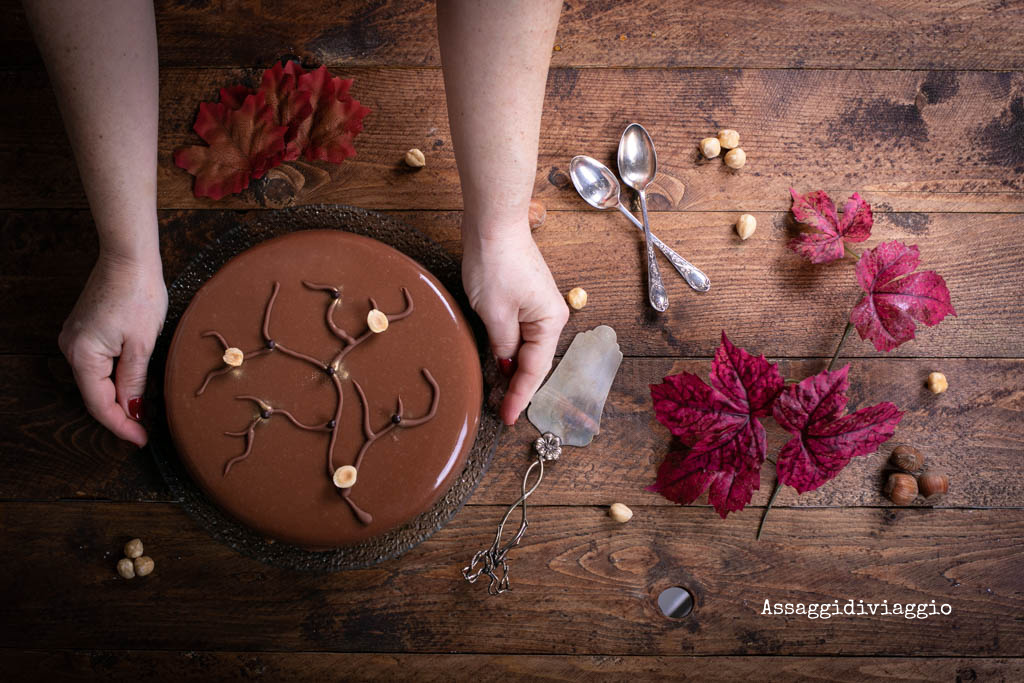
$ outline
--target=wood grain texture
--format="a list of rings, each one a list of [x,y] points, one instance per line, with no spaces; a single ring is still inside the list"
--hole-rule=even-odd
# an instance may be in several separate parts
[[[680,2],[649,0],[630,2],[570,0],[564,3],[552,63],[559,66],[854,68],[1018,69],[1024,67],[1024,39],[1009,27],[1024,21],[1024,6],[1015,1],[943,2],[874,0],[852,6],[839,0],[815,3],[811,8],[797,0],[764,4],[731,0]],[[329,65],[439,66],[434,2],[334,2],[327,0],[292,2],[162,0],[156,4],[161,63],[171,66],[264,65],[286,54]],[[6,20],[0,30],[0,50],[9,64],[35,64],[39,61],[17,0],[0,2]]]
[[[853,360],[851,370],[850,409],[889,400],[907,411],[894,438],[871,457],[855,458],[839,476],[816,491],[799,496],[787,486],[776,501],[779,506],[891,506],[881,492],[887,455],[897,443],[912,443],[926,454],[928,467],[950,474],[951,489],[940,507],[1024,507],[1024,487],[1018,475],[1024,444],[1024,360]],[[61,358],[0,356],[0,499],[104,498],[114,500],[167,500],[167,493],[148,454],[115,439],[86,414],[66,363]],[[568,450],[565,457],[546,471],[544,483],[531,498],[541,504],[606,506],[616,501],[634,505],[671,505],[669,501],[642,489],[654,481],[658,465],[672,446],[669,433],[652,418],[648,386],[668,374],[687,370],[706,378],[711,364],[706,360],[626,359],[612,388],[603,417],[601,433],[588,448]],[[474,504],[507,504],[518,497],[521,478],[536,432],[524,418],[501,437],[493,465],[470,501]],[[950,391],[937,398],[923,386],[927,374],[939,366],[950,380]],[[823,367],[824,361],[782,361],[784,375],[798,379]],[[752,506],[764,505],[775,481],[772,464],[763,467],[761,490],[755,493]],[[768,419],[770,454],[774,455],[790,436]],[[699,514],[712,527],[722,524],[712,509],[704,506]],[[755,519],[759,512],[750,510],[736,515]]]
[[[424,683],[445,683],[452,680],[495,681],[593,681],[710,679],[715,680],[762,680],[813,681],[817,683],[849,683],[901,681],[927,683],[938,680],[979,681],[1013,681],[1024,677],[1024,660],[1008,658],[834,657],[744,657],[500,655],[457,654],[447,655],[337,653],[225,652],[193,651],[181,652],[109,650],[40,651],[0,651],[0,666],[12,674],[35,678],[57,676],[59,680],[93,680],[97,678],[193,681],[228,680],[314,680],[377,681],[414,680]]]
[[[737,213],[665,212],[651,217],[655,233],[708,273],[713,287],[706,295],[692,292],[664,260],[661,264],[672,305],[659,317],[647,312],[640,233],[617,214],[584,210],[549,213],[545,223],[534,235],[562,292],[579,285],[590,293],[587,308],[573,314],[561,338],[558,352],[563,352],[576,332],[604,323],[616,328],[623,352],[628,356],[711,357],[723,328],[743,346],[772,357],[830,357],[853,305],[861,298],[852,258],[821,266],[809,265],[785,246],[798,229],[788,213],[755,212],[759,229],[747,242],[740,241],[733,228]],[[958,314],[931,328],[918,324],[917,338],[892,352],[888,357],[1024,357],[1024,338],[1014,331],[1024,327],[1024,271],[1021,267],[1024,214],[962,214],[878,213],[872,238],[857,249],[895,239],[921,247],[921,270],[934,269],[946,279]],[[0,243],[11,245],[0,259],[0,353],[58,353],[56,341],[61,325],[73,306],[95,260],[96,241],[90,217],[83,211],[0,211]],[[259,219],[264,213],[166,211],[160,214],[165,277],[170,283],[200,249],[237,224]],[[411,212],[387,212],[425,233],[458,257],[461,253],[459,238],[460,212]],[[872,345],[853,334],[844,347],[846,356],[881,356]],[[328,209],[309,220],[309,227],[335,227]]]
[[[627,655],[834,655],[1001,656],[1024,648],[1024,580],[1016,561],[1024,547],[1024,510],[777,510],[768,539],[754,541],[755,517],[735,518],[723,525],[709,525],[698,509],[642,507],[624,526],[610,521],[602,509],[585,507],[533,507],[530,531],[511,556],[513,591],[499,599],[462,580],[459,570],[475,550],[490,544],[500,507],[467,507],[446,528],[402,558],[374,568],[331,575],[302,574],[258,564],[209,539],[176,505],[87,503],[0,504],[5,545],[19,551],[0,553],[1,635],[6,648],[104,648],[115,642],[123,649],[523,653]],[[845,616],[825,620],[760,614],[765,602],[844,603],[850,599],[876,602],[951,605],[953,615],[911,620],[899,615]],[[113,571],[124,541],[138,535],[157,564],[151,576],[126,582]],[[661,589],[676,584],[687,586],[697,598],[694,612],[682,621],[664,618],[654,602]]]
[[[570,157],[583,152],[611,163],[622,128],[633,119],[645,123],[658,146],[661,175],[651,203],[655,210],[720,211],[787,210],[788,188],[825,189],[843,197],[857,190],[880,211],[952,211],[1021,212],[1024,206],[1024,73],[994,72],[580,69],[564,68],[550,72],[534,194],[552,209],[579,209],[582,205],[566,174]],[[311,167],[312,178],[292,200],[297,203],[342,203],[377,209],[459,209],[461,201],[439,69],[359,68],[342,70],[356,79],[352,94],[373,109],[356,144],[358,156],[340,166]],[[0,86],[12,115],[0,133],[0,208],[83,208],[84,199],[50,88],[38,69],[0,71]],[[269,204],[253,190],[218,202],[193,198],[191,176],[172,164],[173,149],[200,141],[191,129],[200,101],[214,98],[219,88],[234,82],[256,82],[255,70],[174,68],[162,70],[159,187],[160,208],[256,208]],[[701,161],[696,147],[699,140],[725,126],[738,129],[749,162],[740,172],[726,168],[719,159]],[[400,163],[406,149],[419,146],[427,155],[427,166],[415,172]]]

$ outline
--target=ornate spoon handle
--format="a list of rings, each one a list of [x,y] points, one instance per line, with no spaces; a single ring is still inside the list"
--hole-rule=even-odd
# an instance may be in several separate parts
[[[705,292],[710,290],[710,281],[706,274],[692,264],[663,242],[652,231],[651,236],[654,246],[658,248],[689,285],[696,291]],[[639,230],[643,231],[643,224],[620,202],[617,207]]]

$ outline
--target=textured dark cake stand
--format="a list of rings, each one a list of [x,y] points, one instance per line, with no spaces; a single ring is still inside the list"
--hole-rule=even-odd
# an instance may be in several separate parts
[[[149,449],[173,495],[197,523],[217,539],[244,554],[271,565],[293,569],[326,572],[365,567],[397,557],[422,542],[449,521],[470,496],[490,464],[502,426],[490,399],[498,373],[487,345],[482,326],[470,310],[461,285],[460,265],[439,245],[421,233],[390,218],[364,210],[334,206],[307,206],[279,211],[255,212],[240,218],[239,224],[200,252],[168,288],[169,305],[166,323],[157,343],[150,367],[150,379],[145,401],[151,409],[146,426],[150,432]],[[212,503],[187,472],[169,435],[163,397],[163,380],[168,348],[179,320],[197,290],[232,257],[267,239],[304,229],[338,229],[374,238],[414,258],[439,279],[461,306],[473,325],[484,373],[484,401],[477,437],[463,470],[446,493],[432,508],[407,523],[383,535],[358,544],[327,551],[312,551],[282,542],[270,540],[235,521]]]

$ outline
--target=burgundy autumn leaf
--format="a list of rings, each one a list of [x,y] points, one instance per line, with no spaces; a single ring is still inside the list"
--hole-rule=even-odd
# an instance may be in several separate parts
[[[236,193],[247,187],[251,179],[259,178],[270,168],[280,163],[280,154],[284,148],[285,126],[277,126],[262,93],[247,95],[239,109],[234,110],[222,103],[202,103],[193,129],[209,146],[190,146],[176,150],[174,158],[175,164],[196,176],[194,195],[219,199],[228,194]]]
[[[220,103],[234,110],[240,109],[246,97],[257,92],[243,85],[233,85],[220,89]]]
[[[834,477],[855,457],[870,454],[892,436],[903,414],[894,404],[885,402],[844,415],[847,402],[848,376],[849,365],[835,372],[824,371],[782,391],[775,402],[773,413],[777,423],[795,436],[780,450],[776,463],[779,482],[794,487],[800,494],[815,489]]]
[[[650,386],[656,416],[688,449],[665,461],[659,471],[658,480],[651,490],[660,492],[671,500],[695,499],[710,484],[709,499],[723,517],[729,511],[742,509],[759,483],[759,471],[766,455],[766,437],[764,427],[756,418],[770,414],[772,403],[785,384],[775,364],[769,364],[763,356],[755,357],[731,343],[723,331],[722,342],[713,359],[710,387],[694,374],[684,373],[665,377],[663,383]]]
[[[645,489],[660,494],[669,500],[684,505],[692,503],[710,486],[708,499],[720,516],[725,518],[729,512],[742,510],[745,505],[750,502],[754,490],[759,489],[760,479],[759,469],[752,470],[744,468],[737,472],[712,472],[696,466],[695,461],[687,452],[677,450],[669,453],[659,468],[656,482]]]
[[[311,161],[319,160],[339,163],[356,155],[352,140],[362,129],[362,120],[371,111],[347,94],[353,80],[331,77],[325,66],[299,76],[298,88],[309,92],[312,115],[300,123],[295,133],[295,143],[303,152],[304,157]]]
[[[298,159],[303,150],[297,140],[298,128],[312,115],[311,91],[298,89],[299,78],[306,73],[298,63],[290,61],[283,65],[279,62],[264,72],[260,88],[278,124],[287,127],[283,160],[288,161]]]
[[[793,199],[792,212],[797,221],[816,228],[821,232],[811,233],[802,233],[790,241],[789,245],[792,250],[815,264],[825,263],[841,259],[844,255],[844,242],[862,242],[870,236],[873,220],[870,206],[856,193],[849,198],[844,206],[842,217],[838,218],[833,202],[824,191],[819,190],[800,196],[791,187],[790,191]]]
[[[870,339],[878,351],[889,351],[915,337],[914,318],[928,326],[934,326],[943,320],[946,315],[956,315],[945,280],[934,271],[913,272],[919,264],[919,252],[916,246],[908,246],[897,241],[885,242],[862,254],[856,268],[858,282],[867,294],[852,310],[851,319],[862,339]]]

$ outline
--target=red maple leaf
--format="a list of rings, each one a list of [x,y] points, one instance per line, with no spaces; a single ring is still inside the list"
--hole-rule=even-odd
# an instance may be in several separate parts
[[[844,415],[847,402],[848,365],[837,371],[824,371],[782,391],[775,402],[773,413],[777,423],[795,436],[780,450],[776,463],[779,482],[794,487],[800,494],[815,489],[834,477],[854,457],[870,454],[892,436],[903,414],[893,403],[885,402]]]
[[[298,159],[303,150],[297,140],[298,128],[312,115],[311,92],[298,87],[300,77],[306,73],[298,63],[290,61],[284,66],[279,62],[264,72],[261,83],[260,90],[265,93],[267,103],[274,113],[276,122],[287,127],[283,160],[288,161]]]
[[[210,146],[190,146],[176,150],[174,157],[175,164],[196,176],[194,195],[219,199],[228,194],[236,193],[247,187],[251,179],[259,178],[268,170],[279,163],[280,154],[284,148],[285,127],[276,125],[273,114],[262,93],[246,95],[240,108],[235,110],[222,103],[202,103],[193,129]]]
[[[769,364],[763,356],[755,357],[731,343],[723,331],[721,344],[713,358],[710,387],[694,374],[686,373],[665,377],[663,383],[650,386],[656,418],[688,447],[686,451],[670,455],[659,469],[658,481],[649,489],[677,502],[691,502],[710,485],[709,499],[721,515],[743,508],[759,484],[759,469],[765,458],[766,440],[764,426],[755,418],[770,414],[772,403],[785,384],[775,364]]]
[[[309,161],[320,160],[339,163],[356,155],[352,140],[363,129],[362,120],[371,111],[347,94],[354,80],[331,77],[325,66],[298,77],[298,89],[310,92],[311,115],[296,126],[295,143]]]
[[[897,241],[889,241],[863,253],[856,267],[857,281],[868,295],[854,307],[850,318],[862,339],[870,339],[878,351],[889,351],[915,337],[915,318],[929,327],[936,325],[948,314],[957,315],[950,301],[950,293],[942,277],[933,271],[913,272],[919,264],[919,252],[916,246],[908,246]]]
[[[841,219],[837,217],[835,205],[824,191],[818,190],[802,196],[790,188],[793,201],[792,212],[797,221],[817,228],[821,232],[813,233],[802,233],[790,241],[789,247],[797,253],[815,264],[825,263],[840,259],[844,256],[844,242],[862,242],[870,236],[873,220],[870,206],[855,193],[846,202]]]

